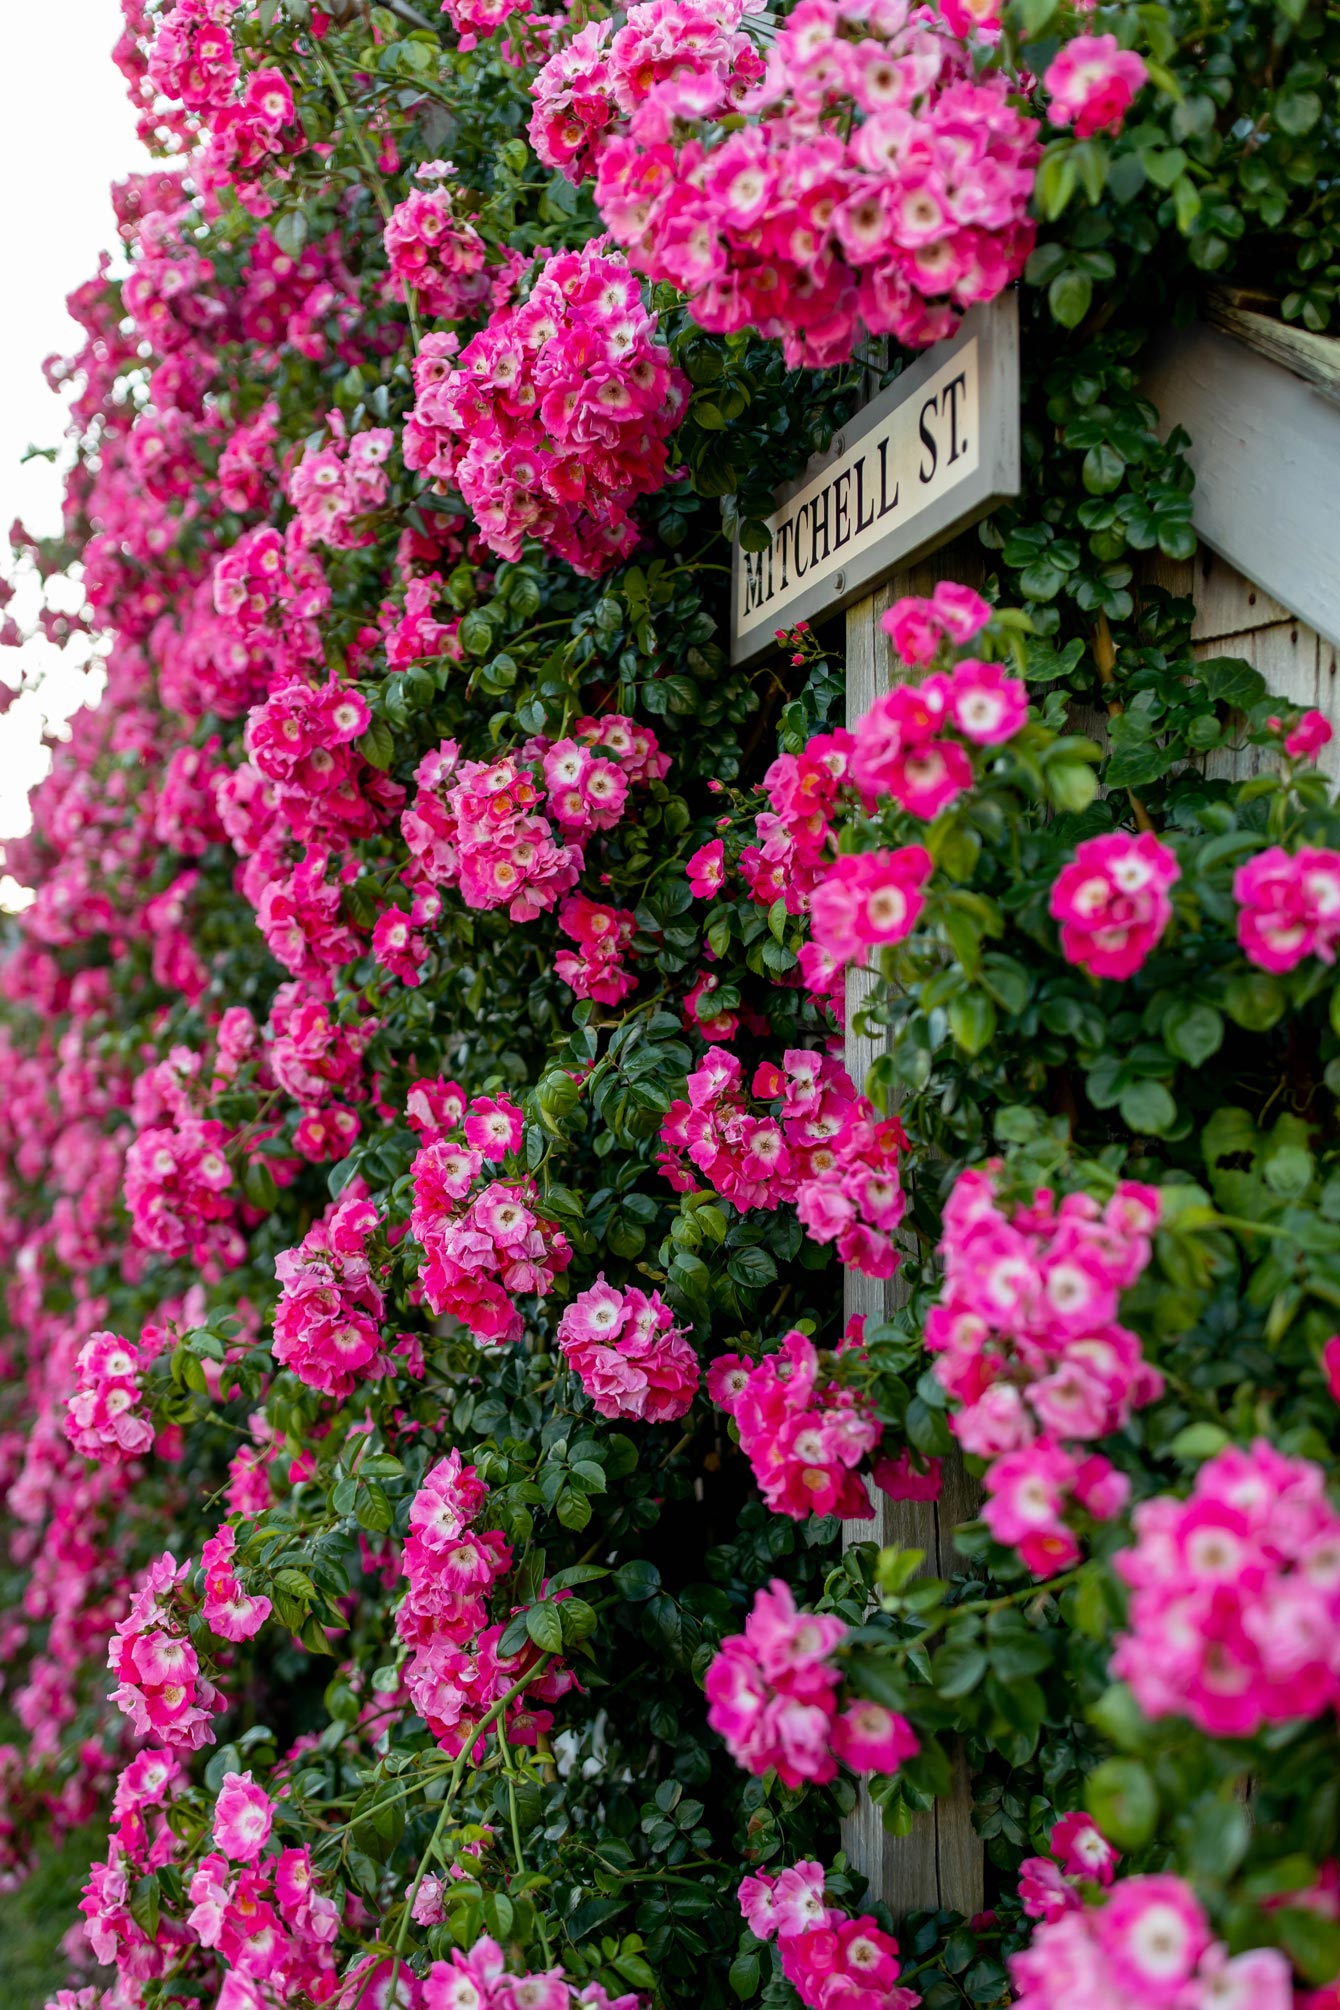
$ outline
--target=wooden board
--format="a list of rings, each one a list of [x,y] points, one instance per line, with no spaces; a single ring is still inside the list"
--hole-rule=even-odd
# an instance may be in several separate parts
[[[1141,388],[1157,407],[1161,432],[1181,424],[1191,437],[1188,459],[1196,475],[1192,522],[1203,541],[1254,584],[1333,644],[1340,638],[1340,408],[1293,372],[1217,328],[1198,323],[1166,336],[1156,350]]]
[[[983,1846],[972,1826],[972,1791],[962,1752],[956,1755],[954,1788],[901,1837],[888,1836],[869,1797],[862,1791],[853,1815],[843,1824],[843,1843],[851,1862],[869,1878],[875,1893],[898,1917],[912,1910],[946,1908],[970,1915],[983,1909]],[[946,546],[927,563],[897,575],[847,612],[847,719],[853,723],[892,682],[893,659],[878,618],[904,593],[928,593],[937,578],[952,577],[978,585],[982,575],[981,550],[975,543]],[[929,1575],[952,1576],[955,1566],[953,1529],[979,1511],[979,1497],[957,1456],[945,1460],[945,1482],[940,1502],[895,1502],[876,1492],[876,1513],[870,1521],[847,1523],[846,1540],[923,1549]],[[873,1324],[905,1301],[898,1275],[885,1283],[848,1270],[844,1286],[844,1316],[863,1313]],[[854,1029],[856,1010],[871,981],[863,972],[848,974],[845,1064],[859,1089],[883,1045],[877,1035],[858,1036]]]

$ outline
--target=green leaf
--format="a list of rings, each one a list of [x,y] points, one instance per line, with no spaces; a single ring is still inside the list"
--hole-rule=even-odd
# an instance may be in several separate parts
[[[154,1871],[137,1878],[132,1886],[129,1909],[132,1917],[150,1939],[154,1939],[158,1931],[160,1906],[160,1888],[158,1876]]]
[[[1087,275],[1070,268],[1056,277],[1048,288],[1048,302],[1053,319],[1061,326],[1072,329],[1078,327],[1089,311],[1093,288],[1092,281]]]
[[[1077,187],[1077,167],[1070,144],[1063,141],[1059,146],[1048,150],[1037,172],[1034,194],[1045,221],[1055,221],[1067,206]],[[1053,301],[1053,314],[1057,310]]]
[[[1026,41],[1035,41],[1040,37],[1054,19],[1057,9],[1057,0],[1015,0],[1011,12],[1018,22],[1022,38]]]
[[[1195,674],[1213,698],[1241,710],[1248,709],[1267,695],[1266,680],[1256,668],[1244,659],[1232,657],[1215,657],[1202,660],[1195,667]]]
[[[661,1579],[658,1567],[645,1559],[634,1558],[619,1566],[613,1575],[613,1582],[623,1597],[630,1602],[642,1602],[655,1596],[661,1588]]]
[[[925,1559],[926,1552],[918,1548],[903,1549],[885,1548],[880,1551],[876,1563],[876,1582],[882,1594],[892,1597],[901,1592],[916,1574]]]
[[[1074,815],[1082,814],[1095,799],[1098,787],[1098,776],[1092,764],[1076,760],[1049,762],[1044,770],[1048,796],[1059,811]]]
[[[1235,1024],[1250,1032],[1263,1032],[1273,1027],[1283,1015],[1287,1005],[1287,995],[1277,979],[1264,971],[1252,971],[1233,978],[1224,991],[1224,1008]]]
[[[381,1486],[376,1481],[360,1482],[355,1507],[355,1517],[360,1526],[371,1533],[385,1533],[393,1526],[394,1516],[390,1501]]]
[[[559,1653],[563,1645],[563,1631],[561,1617],[557,1606],[552,1603],[540,1603],[529,1608],[526,1614],[526,1630],[531,1640],[544,1652]]]
[[[1237,1869],[1246,1853],[1251,1833],[1246,1810],[1239,1801],[1205,1798],[1189,1813],[1187,1846],[1189,1869],[1202,1879],[1224,1881]]]
[[[991,1040],[996,1030],[997,1017],[995,1004],[984,990],[960,991],[951,1001],[948,1008],[950,1029],[956,1044],[971,1057],[981,1053]]]
[[[1054,1648],[1042,1628],[1030,1626],[1021,1614],[1009,1607],[989,1615],[986,1627],[987,1645],[992,1671],[1001,1681],[1009,1683],[1037,1674],[1052,1664]]]
[[[248,1161],[242,1176],[242,1191],[247,1202],[259,1211],[268,1214],[274,1209],[278,1196],[278,1190],[272,1173],[262,1159]]]
[[[1106,495],[1119,488],[1126,474],[1126,461],[1109,443],[1092,446],[1085,455],[1081,470],[1081,479],[1084,487],[1091,495]]]
[[[1123,1090],[1119,1100],[1119,1108],[1124,1121],[1137,1133],[1157,1136],[1166,1134],[1176,1122],[1177,1108],[1175,1101],[1165,1086],[1157,1081],[1140,1081]]]
[[[985,1648],[972,1632],[966,1631],[950,1636],[935,1654],[932,1663],[932,1682],[937,1693],[948,1700],[965,1696],[977,1687],[987,1672],[988,1660]]]
[[[1308,1908],[1282,1908],[1273,1914],[1282,1945],[1293,1963],[1307,1981],[1319,1987],[1331,1982],[1340,1976],[1340,1923]]]
[[[307,217],[301,209],[293,209],[286,212],[276,219],[271,227],[273,236],[280,249],[290,257],[298,258],[307,239]]]
[[[1160,149],[1149,147],[1141,150],[1140,158],[1145,174],[1159,189],[1170,190],[1186,168],[1187,157],[1183,149],[1176,147]]]
[[[1121,1850],[1139,1849],[1153,1835],[1159,1812],[1158,1794],[1150,1773],[1140,1761],[1129,1758],[1115,1758],[1103,1762],[1086,1781],[1085,1804],[1104,1835]]]
[[[1178,999],[1170,1006],[1164,1017],[1161,1030],[1164,1043],[1172,1054],[1194,1066],[1199,1066],[1219,1050],[1224,1036],[1224,1023],[1221,1015],[1213,1006],[1186,999]]]
[[[1118,748],[1109,759],[1104,770],[1103,779],[1108,788],[1140,788],[1159,778],[1169,767],[1169,754],[1159,745],[1138,745]]]
[[[1189,235],[1201,215],[1202,199],[1199,188],[1188,176],[1182,175],[1177,179],[1172,192],[1175,217],[1178,229],[1183,236]]]
[[[1170,1452],[1175,1458],[1190,1463],[1200,1463],[1218,1454],[1230,1441],[1229,1434],[1220,1426],[1207,1422],[1200,1422],[1185,1427],[1175,1435],[1169,1447]]]
[[[1313,90],[1286,89],[1275,98],[1273,118],[1279,130],[1293,137],[1298,137],[1312,130],[1322,116],[1323,106],[1320,96]]]
[[[390,767],[395,751],[395,741],[390,727],[384,719],[374,719],[357,743],[358,750],[372,767],[384,772]]]
[[[757,1950],[749,1950],[738,1955],[732,1963],[728,1971],[728,1982],[733,1993],[740,2001],[747,2001],[757,1993],[760,1975],[760,1958]]]
[[[493,623],[477,610],[464,615],[458,631],[458,639],[462,647],[468,654],[480,658],[488,656],[493,649],[494,639]]]
[[[730,1255],[727,1262],[727,1273],[732,1281],[747,1289],[763,1289],[776,1280],[778,1272],[775,1261],[768,1251],[760,1247],[754,1246],[737,1250]]]

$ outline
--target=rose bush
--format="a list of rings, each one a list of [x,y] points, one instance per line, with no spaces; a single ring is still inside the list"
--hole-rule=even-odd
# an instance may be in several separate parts
[[[1300,0],[1129,8],[805,0],[771,20],[722,0],[604,13],[457,0],[432,17],[406,0],[129,0],[116,59],[160,168],[113,191],[123,254],[71,297],[86,341],[50,375],[70,390],[72,451],[61,537],[13,536],[15,567],[53,640],[90,632],[104,691],[76,716],[7,865],[34,897],[10,925],[0,985],[4,1320],[0,1906],[40,1891],[57,2010],[284,2003],[445,2010],[803,2002],[813,2010],[1120,2003],[1324,2010],[1340,2001],[1340,1814],[1336,1810],[1340,1233],[1340,809],[1316,767],[1328,722],[1285,712],[1248,663],[1192,651],[1190,604],[1154,582],[1144,554],[1191,558],[1191,472],[1138,389],[1144,347],[1215,272],[1282,286],[1284,315],[1324,329],[1340,264],[1335,20]],[[982,526],[979,573],[890,610],[891,690],[846,721],[838,625],[796,630],[758,670],[730,669],[723,634],[728,540],[760,550],[772,494],[855,409],[875,333],[922,345],[1021,275],[1024,487]],[[953,1787],[962,1746],[988,1862],[989,1911],[893,1918],[842,1851],[839,1821],[868,1792],[897,1836]],[[962,1458],[984,1497],[941,1580],[918,1551],[847,1542],[880,1495],[928,1501]],[[841,1279],[899,1275],[901,1308],[885,1322],[844,1320]],[[850,968],[881,1058],[853,1081],[840,1045]],[[1260,775],[1223,778],[1250,744]]]

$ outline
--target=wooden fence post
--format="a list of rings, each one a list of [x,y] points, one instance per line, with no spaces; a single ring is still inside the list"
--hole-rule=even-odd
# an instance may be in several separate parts
[[[983,1907],[983,1847],[973,1828],[971,1787],[963,1754],[957,1753],[953,1791],[916,1819],[906,1837],[890,1837],[864,1788],[853,1813],[842,1826],[847,1856],[897,1918],[917,1909],[949,1909],[971,1916]],[[941,550],[928,562],[899,574],[848,610],[846,634],[848,725],[860,718],[891,682],[891,654],[879,617],[906,593],[927,593],[937,577],[951,576],[973,585],[981,579],[981,554],[975,540],[962,540]],[[956,1454],[944,1461],[944,1486],[939,1502],[893,1501],[880,1494],[872,1520],[847,1524],[847,1539],[924,1550],[931,1575],[952,1575],[954,1527],[977,1514],[978,1495]],[[880,1037],[855,1033],[856,1011],[871,982],[864,972],[848,974],[845,1066],[859,1089],[882,1048]],[[904,1301],[899,1275],[885,1283],[848,1270],[844,1287],[844,1315],[864,1314],[873,1325]]]

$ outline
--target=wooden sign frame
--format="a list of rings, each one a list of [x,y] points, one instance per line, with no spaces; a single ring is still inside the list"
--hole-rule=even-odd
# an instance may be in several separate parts
[[[749,664],[775,646],[776,630],[846,608],[895,571],[910,566],[1020,490],[1019,340],[1017,299],[1012,291],[966,315],[956,336],[932,347],[840,430],[827,453],[814,458],[799,479],[778,491],[769,551],[744,554],[736,541],[732,554],[732,664]]]

